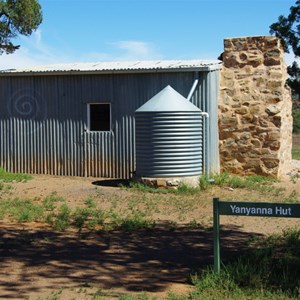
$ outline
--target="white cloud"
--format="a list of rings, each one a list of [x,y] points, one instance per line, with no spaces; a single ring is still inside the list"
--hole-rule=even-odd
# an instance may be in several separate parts
[[[150,45],[144,42],[138,41],[121,41],[115,44],[121,49],[127,51],[128,54],[136,55],[141,56],[145,56],[150,54],[151,52]]]
[[[37,29],[32,35],[34,40],[37,45],[39,45],[41,43],[42,39],[42,31],[39,29]]]
[[[153,44],[141,41],[133,41],[127,40],[129,41],[120,41],[112,44],[115,46],[120,50],[121,50],[121,54],[119,55],[118,59],[123,60],[142,60],[161,59],[161,54],[158,53],[155,48]]]
[[[34,66],[49,64],[65,61],[66,57],[62,56],[59,51],[48,46],[43,43],[42,35],[42,31],[38,29],[30,37],[26,37],[20,36],[19,39],[20,49],[9,55],[5,54],[0,55],[0,70],[7,69],[24,68]]]
[[[106,43],[106,52],[93,52],[83,53],[80,57],[80,61],[86,62],[93,61],[91,62],[100,61],[113,61],[136,60],[151,60],[162,59],[162,55],[158,52],[153,44],[147,42],[139,41],[131,41],[127,40],[125,41],[121,41],[110,43]]]
[[[81,62],[109,61],[122,60],[149,60],[162,59],[162,55],[159,54],[153,44],[141,41],[125,40],[106,44],[105,51],[103,52],[87,52],[77,56],[74,52],[66,54],[60,49],[53,48],[43,42],[43,32],[38,29],[29,37],[20,37],[19,41],[21,45],[20,49],[15,51],[15,53],[8,55],[4,54],[0,56],[0,70],[9,69],[24,68],[43,65],[60,63]]]
[[[19,49],[21,50],[17,50],[14,54],[5,55],[7,54],[2,54],[0,57],[0,70],[9,69],[21,68],[33,66],[38,64],[36,60],[25,50],[27,49]]]

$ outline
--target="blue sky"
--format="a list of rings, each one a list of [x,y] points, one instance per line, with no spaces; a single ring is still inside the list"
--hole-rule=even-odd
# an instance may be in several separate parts
[[[30,37],[20,37],[15,41],[22,46],[14,55],[0,55],[0,69],[14,68],[57,63],[89,62],[119,60],[140,60],[173,59],[177,60],[190,59],[216,59],[223,50],[223,38],[230,37],[264,35],[269,35],[269,26],[276,21],[279,15],[288,15],[290,6],[295,4],[296,0],[40,0],[44,17],[43,22],[35,33]]]

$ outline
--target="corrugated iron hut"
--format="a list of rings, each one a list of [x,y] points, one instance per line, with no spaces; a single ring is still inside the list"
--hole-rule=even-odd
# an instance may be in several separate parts
[[[135,111],[164,88],[169,85],[184,97],[188,99],[203,112],[207,113],[208,118],[203,119],[202,134],[202,170],[207,173],[219,171],[217,112],[220,61],[140,61],[136,62],[117,62],[85,63],[65,65],[55,65],[19,70],[0,70],[0,166],[9,171],[42,174],[120,178],[130,178],[135,170]]]

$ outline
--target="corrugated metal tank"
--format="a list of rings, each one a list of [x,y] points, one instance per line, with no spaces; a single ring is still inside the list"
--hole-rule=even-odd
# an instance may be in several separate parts
[[[135,111],[136,133],[136,175],[143,177],[169,177],[196,176],[202,174],[202,119],[201,110],[177,92],[170,86],[168,86]]]

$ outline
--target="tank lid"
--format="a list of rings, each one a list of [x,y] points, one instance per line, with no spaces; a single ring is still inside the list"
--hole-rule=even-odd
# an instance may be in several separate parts
[[[160,112],[181,111],[179,112],[186,111],[192,112],[197,111],[201,111],[201,110],[172,88],[169,84],[162,90],[157,94],[149,100],[146,103],[136,110],[136,112]]]

